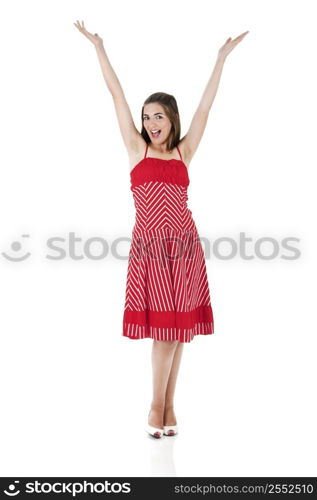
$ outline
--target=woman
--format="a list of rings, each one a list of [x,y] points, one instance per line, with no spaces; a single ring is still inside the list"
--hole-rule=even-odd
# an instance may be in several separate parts
[[[135,127],[131,113],[119,81],[107,57],[102,40],[98,35],[89,33],[79,21],[73,24],[95,45],[104,78],[113,98],[121,133],[129,155],[131,184],[136,210],[136,219],[129,256],[123,324],[123,335],[131,339],[152,338],[153,397],[146,430],[152,436],[157,438],[174,435],[179,431],[174,410],[174,397],[176,382],[184,345],[200,334],[205,335],[215,333],[204,255],[192,213],[187,207],[188,168],[204,132],[210,109],[216,94],[224,62],[229,53],[244,37],[248,31],[233,40],[229,38],[219,51],[215,67],[193,118],[187,134],[180,140],[180,123],[177,103],[173,96],[160,92],[151,95],[143,104],[141,118],[143,126],[140,134]]]

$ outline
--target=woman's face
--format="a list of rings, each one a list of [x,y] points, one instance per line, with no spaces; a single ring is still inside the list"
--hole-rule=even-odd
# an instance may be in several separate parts
[[[155,144],[163,144],[168,138],[172,125],[169,119],[165,113],[164,108],[160,104],[156,103],[149,103],[144,106],[143,117],[143,125],[147,132],[151,140]],[[161,131],[155,134],[154,131]]]

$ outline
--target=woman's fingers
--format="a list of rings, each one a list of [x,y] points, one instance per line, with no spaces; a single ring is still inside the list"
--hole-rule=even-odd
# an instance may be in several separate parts
[[[250,31],[246,31],[234,39],[232,41],[232,38],[230,37],[226,40],[225,44],[219,49],[219,53],[224,56],[226,57],[238,44],[246,35]]]
[[[229,43],[233,46],[236,46],[245,36],[249,31],[247,31],[243,33],[234,39],[228,38],[227,42],[225,43]]]
[[[80,31],[84,33],[84,32],[88,33],[84,25],[84,23],[82,20],[82,26],[79,21],[78,19],[76,22],[77,24],[74,23],[79,30]]]
[[[75,24],[74,22],[75,26],[80,30],[78,31],[82,31],[82,28],[78,20],[77,19]]]
[[[77,23],[76,26],[79,30],[82,33],[86,36],[90,34],[89,33],[86,29],[82,20],[82,26],[77,20],[78,25]]]
[[[234,41],[236,41],[243,38],[249,31],[247,31],[243,33],[237,37]]]
[[[103,42],[102,37],[101,39],[97,33],[93,34],[86,30],[84,23],[84,21],[83,20],[81,25],[78,19],[76,24],[75,25],[81,33],[85,35],[87,39],[88,39],[96,46],[102,44]]]

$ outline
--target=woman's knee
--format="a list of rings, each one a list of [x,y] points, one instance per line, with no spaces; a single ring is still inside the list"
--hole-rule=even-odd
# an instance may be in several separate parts
[[[169,348],[175,348],[179,342],[178,340],[172,341],[162,341],[154,339],[154,342],[158,345],[162,347]]]

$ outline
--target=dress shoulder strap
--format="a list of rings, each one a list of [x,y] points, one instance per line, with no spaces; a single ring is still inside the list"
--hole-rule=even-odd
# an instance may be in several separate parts
[[[176,146],[181,159],[182,161],[182,157],[179,149],[178,146]]]
[[[147,143],[145,152],[144,157],[145,158],[146,158],[148,147],[148,143]]]

